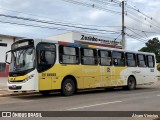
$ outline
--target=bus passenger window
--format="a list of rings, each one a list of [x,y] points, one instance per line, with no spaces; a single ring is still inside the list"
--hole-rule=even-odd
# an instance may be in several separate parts
[[[81,48],[81,57],[82,55],[81,60],[82,64],[87,65],[97,65],[98,64],[97,57],[97,50],[95,49],[85,49]]]
[[[99,50],[98,52],[100,59],[100,65],[105,66],[110,66],[111,64],[111,51]]]
[[[122,52],[114,51],[112,54],[113,60],[113,64],[116,66],[125,66],[125,62],[124,53]]]
[[[77,47],[64,46],[60,45],[59,48],[59,62],[63,64],[79,64],[79,48]]]
[[[136,59],[135,54],[131,53],[126,53],[126,58],[127,66],[132,67],[136,67],[137,66],[136,63]]]
[[[148,67],[153,68],[155,66],[154,61],[154,56],[148,55],[147,58],[147,63]]]
[[[138,66],[141,67],[146,67],[146,62],[145,55],[139,54],[138,57]]]

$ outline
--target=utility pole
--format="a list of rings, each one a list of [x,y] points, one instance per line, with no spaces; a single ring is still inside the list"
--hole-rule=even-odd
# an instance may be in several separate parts
[[[125,32],[124,19],[124,0],[122,0],[122,49],[125,49]]]

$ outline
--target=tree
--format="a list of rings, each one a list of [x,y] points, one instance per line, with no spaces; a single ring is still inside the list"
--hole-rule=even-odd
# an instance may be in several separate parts
[[[160,40],[159,42],[158,38],[153,38],[151,41],[151,39],[147,42],[144,44],[147,45],[139,50],[139,51],[146,52],[148,52],[155,53],[156,57],[156,59],[157,61],[155,62],[160,63]]]

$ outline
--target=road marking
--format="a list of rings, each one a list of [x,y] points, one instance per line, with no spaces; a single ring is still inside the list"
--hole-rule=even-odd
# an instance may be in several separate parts
[[[119,103],[123,101],[113,101],[115,102],[111,102],[103,103],[95,104],[84,106],[72,108],[66,109],[69,110],[81,109],[85,108],[97,106],[110,104]]]
[[[160,95],[156,95],[159,96],[160,96]]]

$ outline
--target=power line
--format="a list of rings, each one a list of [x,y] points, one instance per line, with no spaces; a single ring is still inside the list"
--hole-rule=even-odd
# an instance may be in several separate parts
[[[153,34],[160,34],[160,33],[157,32],[147,31],[142,30],[128,26],[125,28],[130,28],[130,29],[142,32]]]
[[[148,24],[143,21],[142,21],[133,15],[131,14],[127,14],[128,17],[135,21],[139,23],[142,23],[142,25],[145,25],[150,28],[154,30],[155,31],[160,31],[160,29],[156,27],[151,25],[152,24]]]
[[[46,24],[57,25],[65,27],[68,27],[81,29],[85,29],[97,31],[110,32],[118,32],[116,31],[106,30],[93,28],[81,27],[80,26],[68,25],[64,24],[56,23],[52,21],[48,21],[36,19],[21,17],[8,15],[2,14],[0,14],[0,16],[11,18],[23,20],[28,21],[37,22]]]
[[[107,6],[105,5],[109,6],[114,7],[112,6],[117,7],[121,7],[121,3],[116,3],[109,1],[111,2],[99,0],[89,0],[94,2],[100,4],[104,6]]]
[[[148,15],[142,12],[138,9],[135,9],[137,8],[130,6],[132,5],[126,4],[126,7],[129,9],[133,10],[138,13],[144,16],[147,21],[147,17],[149,21],[150,20],[153,21],[160,25],[160,23],[156,21],[153,17],[151,17]],[[154,24],[152,23],[148,21],[149,23]],[[157,26],[156,24],[155,26]]]
[[[61,0],[63,1],[71,3],[78,5],[79,5],[83,6],[97,9],[109,12],[121,15],[121,12],[116,11],[104,8],[101,7],[96,5],[87,3],[81,2],[74,0]]]
[[[77,25],[84,26],[97,27],[102,27],[106,28],[111,27],[122,27],[120,26],[107,26],[93,25],[86,24],[74,23],[67,22],[65,21],[58,20],[53,22],[58,23],[64,24]],[[37,17],[44,18],[42,19],[46,18],[52,20],[54,19],[52,18],[50,18],[46,16],[42,16],[33,14],[23,13],[25,12],[16,11],[4,8],[1,8],[0,6],[0,9],[7,11],[18,13],[22,13],[23,14],[32,16]]]
[[[146,41],[136,37],[136,36],[131,35],[127,33],[126,32],[126,36],[127,36],[136,40],[141,42],[146,43],[147,41],[146,39]]]
[[[128,30],[129,30],[140,37],[141,38],[145,37],[141,35],[132,30],[128,28]]]
[[[49,27],[49,26],[30,25],[32,24],[16,23],[16,22],[0,21],[1,23],[14,24],[14,25],[20,25],[20,26],[28,26],[28,27],[38,27],[38,28],[45,28],[45,29],[56,29],[56,30],[65,30],[65,31],[77,31],[77,32],[80,32],[80,31],[74,30],[74,29],[65,29],[65,28]],[[96,33],[96,34],[98,33],[98,34],[117,34],[116,32],[115,33],[114,32],[113,33],[103,33],[103,32],[89,32],[89,31],[85,31],[83,30],[83,32],[86,32],[86,33]],[[81,32],[82,32],[82,31]]]

